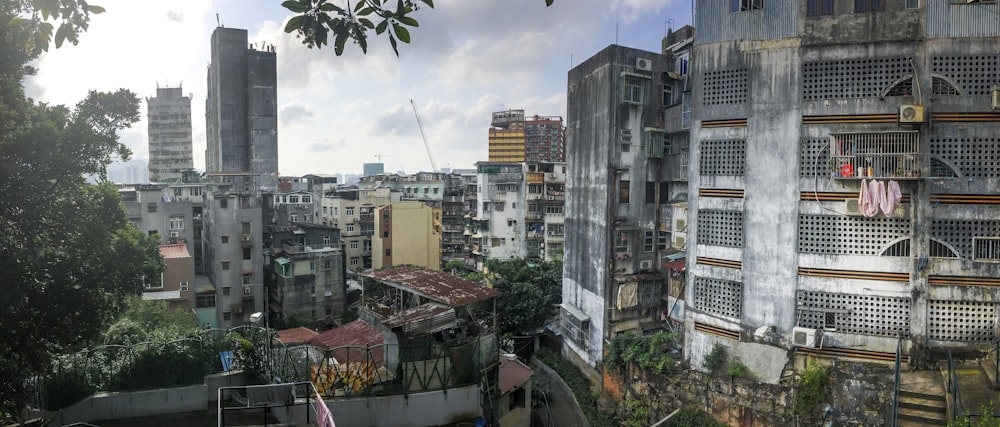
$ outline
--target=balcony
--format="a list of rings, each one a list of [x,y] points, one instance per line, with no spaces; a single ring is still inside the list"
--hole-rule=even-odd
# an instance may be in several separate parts
[[[923,161],[919,146],[919,133],[915,131],[892,131],[888,132],[853,133],[831,133],[830,158],[831,178],[836,179],[887,179],[908,180],[919,179],[924,176],[923,170]]]

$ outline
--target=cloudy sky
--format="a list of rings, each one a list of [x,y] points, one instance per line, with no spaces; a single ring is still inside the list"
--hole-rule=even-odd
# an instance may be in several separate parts
[[[143,98],[155,95],[156,86],[181,86],[192,98],[195,168],[204,169],[206,76],[211,31],[220,23],[227,27],[248,29],[250,42],[276,45],[278,67],[279,171],[283,176],[316,173],[361,173],[362,163],[376,161],[379,154],[388,171],[416,172],[431,169],[409,100],[413,99],[418,106],[438,167],[467,168],[487,157],[487,132],[491,112],[520,107],[528,114],[565,116],[567,70],[613,43],[657,52],[668,24],[675,28],[691,23],[691,0],[558,0],[548,9],[542,0],[436,0],[434,9],[424,8],[413,14],[422,26],[411,31],[412,44],[402,45],[397,59],[386,39],[371,37],[367,56],[350,44],[341,58],[334,55],[332,46],[321,50],[309,49],[281,29],[291,13],[280,6],[281,0],[174,0],[170,1],[94,0],[108,11],[95,17],[79,45],[53,49],[38,60],[39,74],[25,82],[29,96],[48,103],[74,105],[91,89],[108,91],[126,87]],[[137,157],[148,157],[145,119],[122,135]]]

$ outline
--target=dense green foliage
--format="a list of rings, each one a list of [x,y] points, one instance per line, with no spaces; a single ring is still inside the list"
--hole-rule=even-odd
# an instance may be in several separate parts
[[[37,103],[25,97],[22,80],[34,71],[28,64],[54,40],[57,46],[66,41],[76,44],[79,33],[86,30],[89,15],[103,10],[76,0],[48,1],[0,0],[0,226],[5,231],[0,234],[0,281],[3,285],[0,300],[0,391],[0,418],[13,414],[27,401],[32,377],[49,371],[54,355],[72,352],[98,339],[101,331],[119,315],[128,296],[140,294],[144,278],[158,280],[162,265],[155,240],[129,224],[117,190],[111,184],[87,185],[83,176],[94,174],[102,177],[108,162],[131,155],[127,147],[118,140],[118,132],[139,120],[136,95],[123,89],[113,93],[92,92],[73,108]]]
[[[522,259],[502,261],[492,259],[487,261],[485,278],[494,289],[504,294],[497,299],[498,327],[500,336],[521,335],[544,326],[545,322],[556,313],[557,305],[561,302],[562,280],[562,262],[545,262],[531,265]]]
[[[296,33],[306,46],[320,48],[327,44],[332,35],[336,55],[341,56],[348,40],[352,41],[366,53],[368,30],[374,30],[377,35],[386,35],[394,52],[398,55],[398,42],[409,43],[411,38],[409,29],[419,27],[419,22],[410,15],[422,6],[434,8],[433,0],[398,0],[394,2],[387,0],[355,0],[353,8],[349,0],[345,3],[326,0],[286,0],[281,5],[295,14],[286,24],[284,31],[288,33]],[[554,0],[545,0],[546,5],[550,6]]]
[[[567,385],[575,397],[588,421],[591,426],[616,426],[621,424],[616,411],[601,410],[598,400],[599,395],[591,391],[590,384],[579,369],[570,362],[562,358],[558,354],[547,349],[541,349],[533,353],[535,357],[555,371]]]
[[[733,360],[730,364],[728,371],[728,375],[738,378],[746,378],[749,373],[747,367],[738,360]]]
[[[711,351],[705,357],[702,364],[703,367],[711,372],[720,372],[725,366],[728,358],[728,354],[725,347],[719,343],[715,343]]]
[[[828,396],[827,383],[827,369],[811,360],[795,386],[795,413],[802,419],[809,419],[817,410],[820,404],[827,400]]]
[[[615,367],[620,370],[625,370],[629,364],[635,364],[644,369],[657,373],[666,373],[673,367],[676,362],[675,358],[669,353],[669,343],[676,339],[676,334],[661,331],[651,336],[642,336],[632,333],[624,333],[614,336],[610,341],[604,361],[607,366]]]

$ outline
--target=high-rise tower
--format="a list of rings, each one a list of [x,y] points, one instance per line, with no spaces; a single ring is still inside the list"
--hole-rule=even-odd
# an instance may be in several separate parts
[[[147,98],[148,135],[149,151],[149,179],[154,182],[172,181],[179,180],[183,170],[193,168],[192,140],[191,97],[183,95],[181,87],[169,88],[158,88],[156,97]]]
[[[208,70],[208,92],[206,104],[206,129],[207,135],[206,170],[210,175],[214,172],[223,172],[234,177],[236,190],[274,190],[277,185],[278,156],[277,151],[276,64],[276,54],[273,46],[260,46],[261,50],[248,43],[247,30],[219,27],[213,32],[211,40],[211,63]]]

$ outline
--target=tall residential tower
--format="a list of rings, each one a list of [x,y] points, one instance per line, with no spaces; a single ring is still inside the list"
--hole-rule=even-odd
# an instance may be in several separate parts
[[[149,178],[152,182],[173,181],[180,180],[182,170],[193,168],[191,103],[191,97],[183,95],[181,87],[158,87],[156,96],[147,99],[148,136],[149,152]]]

